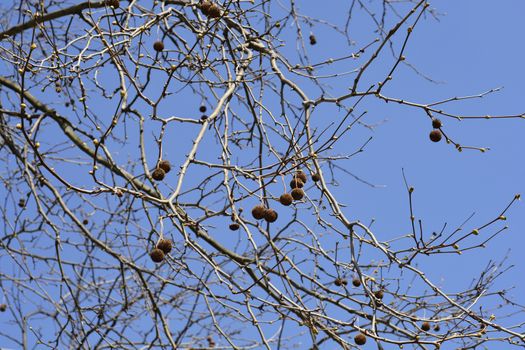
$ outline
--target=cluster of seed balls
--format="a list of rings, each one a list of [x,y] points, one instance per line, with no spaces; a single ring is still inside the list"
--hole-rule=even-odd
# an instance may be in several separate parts
[[[290,183],[291,193],[285,193],[280,196],[279,201],[282,205],[287,206],[291,205],[294,200],[301,200],[305,194],[303,189],[304,185],[307,181],[307,176],[302,170],[298,170],[294,175]],[[320,180],[320,176],[317,174],[312,175],[312,181],[316,182]]]
[[[172,241],[167,239],[160,239],[155,248],[150,252],[150,256],[153,262],[158,263],[162,262],[167,254],[172,250]]]
[[[302,171],[298,170],[294,175],[290,183],[292,190],[290,193],[285,193],[280,196],[279,201],[282,205],[287,206],[291,205],[294,200],[301,200],[305,194],[303,188],[307,180],[306,174]],[[267,208],[263,205],[256,205],[251,212],[253,217],[257,220],[263,219],[270,223],[275,222],[278,217],[278,213],[273,209]],[[320,177],[317,173],[312,176],[313,181],[319,181]]]
[[[432,120],[432,124],[433,130],[430,132],[429,137],[431,141],[435,142],[439,142],[442,138],[442,133],[439,129],[443,126],[442,125],[441,121],[437,118],[433,118]]]
[[[171,166],[169,161],[167,160],[161,160],[157,165],[157,166],[151,175],[154,180],[158,181],[162,181],[167,173],[171,170]]]

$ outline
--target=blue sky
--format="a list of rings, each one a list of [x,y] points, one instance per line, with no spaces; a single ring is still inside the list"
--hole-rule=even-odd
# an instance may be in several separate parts
[[[473,213],[477,213],[465,229],[471,229],[495,218],[517,193],[525,194],[525,164],[523,160],[525,120],[457,120],[442,118],[444,130],[460,144],[491,148],[486,153],[467,149],[461,153],[443,142],[436,144],[429,141],[430,121],[420,110],[371,100],[364,108],[367,112],[365,122],[376,126],[371,130],[361,127],[355,129],[336,145],[333,153],[345,155],[354,151],[372,136],[364,152],[339,164],[366,181],[379,186],[373,188],[348,176],[334,190],[345,205],[344,211],[350,218],[368,222],[375,220],[373,227],[379,239],[387,240],[410,232],[408,201],[402,173],[403,168],[409,184],[414,187],[415,216],[423,221],[426,232],[439,231],[446,222],[449,228],[456,228]],[[437,1],[431,5],[441,14],[438,19],[428,18],[418,23],[405,52],[408,62],[438,83],[429,82],[402,64],[384,93],[389,96],[427,103],[456,96],[475,95],[496,88],[503,87],[500,91],[479,99],[450,103],[447,107],[449,111],[462,115],[496,115],[525,113],[523,83],[525,75],[522,17],[525,12],[525,3],[521,1],[462,0],[458,1]],[[432,279],[452,293],[465,288],[490,260],[499,261],[508,254],[507,265],[515,265],[513,269],[502,276],[494,288],[516,286],[512,294],[518,302],[525,291],[525,285],[515,276],[523,276],[525,269],[521,248],[524,242],[525,218],[523,205],[517,202],[507,214],[508,220],[500,226],[508,225],[509,229],[489,243],[487,248],[466,253],[460,256],[450,255],[429,259],[421,258],[418,262]],[[348,47],[334,44],[333,32],[316,25],[311,30],[319,40],[316,46],[305,45],[313,63],[347,54]],[[347,1],[334,1],[322,6],[317,2],[305,1],[297,5],[306,13],[341,24],[341,15],[338,11]],[[354,48],[375,37],[369,30],[371,22],[365,17],[356,17],[350,31],[358,43]],[[394,61],[388,55],[380,61],[363,80],[375,82]],[[332,93],[336,95],[346,92],[354,79],[352,75],[329,81]],[[334,107],[314,113],[315,122],[320,124],[337,116]],[[167,145],[187,149],[192,141],[175,136]],[[173,152],[170,159],[175,165],[183,160],[185,152]],[[283,50],[291,53],[295,51],[294,37],[289,37]],[[185,112],[194,111],[197,103],[175,105]],[[337,70],[350,70],[356,67],[354,62],[345,61]],[[92,107],[101,112],[107,111],[108,106],[101,104]],[[162,107],[167,114],[174,106],[168,103]],[[123,162],[129,157],[123,152],[119,156]],[[66,171],[72,177],[76,176],[72,167]],[[215,156],[203,153],[202,158]],[[398,34],[395,42],[403,38]],[[305,28],[306,37],[310,29]]]

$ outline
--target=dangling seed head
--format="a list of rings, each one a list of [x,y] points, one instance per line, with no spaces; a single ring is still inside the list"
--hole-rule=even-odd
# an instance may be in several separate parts
[[[278,217],[278,213],[273,209],[266,209],[264,212],[264,218],[267,222],[272,223],[276,221]]]
[[[157,181],[161,181],[163,180],[165,176],[165,172],[164,170],[160,168],[156,168],[152,173],[152,178]]]
[[[217,18],[221,16],[221,11],[219,7],[215,4],[211,4],[211,6],[209,7],[207,16],[211,18]]]
[[[240,225],[239,224],[234,222],[235,223],[232,223],[229,225],[229,229],[233,231],[235,231],[239,229],[240,227]]]
[[[155,51],[160,52],[164,50],[164,45],[162,41],[156,41],[155,43],[154,41],[153,47]]]
[[[204,105],[202,105],[199,107],[199,111],[202,113],[205,113],[207,109],[208,108]]]
[[[304,186],[304,182],[302,181],[298,178],[293,178],[290,183],[290,185],[292,189],[297,188],[302,188]]]
[[[432,142],[439,142],[442,138],[442,134],[440,130],[439,129],[435,129],[430,132],[429,137]]]
[[[321,178],[319,174],[317,173],[316,173],[312,175],[312,179],[315,183],[316,182],[320,181]]]
[[[151,258],[153,262],[158,263],[162,262],[165,256],[164,252],[160,249],[156,248],[150,252],[150,258]]]
[[[364,345],[366,342],[366,336],[362,333],[358,333],[354,338],[355,343],[358,345]]]
[[[442,127],[442,125],[441,120],[437,118],[433,118],[432,121],[432,126],[434,129],[438,129]]]
[[[109,6],[115,8],[119,8],[120,5],[119,0],[109,0],[105,3]]]
[[[158,164],[158,166],[157,167],[163,170],[167,174],[171,169],[171,165],[169,161],[167,160],[161,160]]]
[[[352,282],[353,286],[355,287],[359,287],[361,284],[361,282],[359,278],[354,278]]]
[[[257,220],[263,219],[264,218],[264,214],[266,209],[261,205],[256,205],[252,210],[252,216]]]
[[[428,322],[423,322],[421,326],[421,329],[426,332],[430,330],[431,326],[430,328],[430,323]]]
[[[299,179],[304,183],[308,182],[307,181],[307,177],[305,173],[301,170],[299,170],[295,173],[294,178],[298,178]]]
[[[161,239],[157,244],[156,248],[160,249],[165,254],[169,254],[172,249],[172,241],[168,239]]]
[[[384,294],[383,290],[378,290],[374,292],[374,296],[378,299],[380,300],[383,299],[384,295]]]
[[[294,200],[301,200],[304,196],[305,193],[304,192],[301,188],[294,188],[291,192],[291,196],[292,196]]]
[[[210,1],[202,1],[201,4],[200,8],[203,14],[207,16],[209,15],[209,10],[212,5]]]
[[[293,199],[292,195],[288,193],[285,193],[280,196],[279,201],[282,205],[288,206],[292,204],[293,200]]]

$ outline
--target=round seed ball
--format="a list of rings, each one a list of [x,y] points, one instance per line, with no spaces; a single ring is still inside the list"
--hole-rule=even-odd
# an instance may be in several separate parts
[[[290,183],[291,188],[293,189],[298,188],[302,188],[304,186],[304,182],[302,181],[298,178],[293,178]]]
[[[264,218],[267,222],[272,223],[276,221],[278,217],[278,213],[273,209],[266,209],[264,212]]]
[[[208,12],[208,16],[211,18],[217,18],[221,16],[221,11],[219,7],[215,4],[213,4],[209,7]]]
[[[437,324],[436,324],[433,329],[435,329],[433,330],[437,332],[440,331],[440,326]]]
[[[360,279],[356,278],[354,278],[352,282],[352,283],[354,287],[358,287],[362,284],[361,283]]]
[[[439,142],[442,138],[442,134],[440,130],[436,129],[435,129],[430,132],[429,137],[432,142]]]
[[[157,248],[161,250],[164,254],[168,254],[172,249],[172,241],[168,239],[161,239],[157,244]]]
[[[341,278],[337,277],[339,278],[337,278],[334,280],[334,284],[339,287],[340,285],[341,287],[343,283]]]
[[[200,8],[204,15],[208,16],[209,12],[209,10],[212,5],[210,1],[203,1]]]
[[[291,196],[292,196],[294,200],[301,200],[304,196],[305,193],[304,192],[301,188],[294,188],[291,192]]]
[[[164,50],[164,45],[162,41],[156,41],[155,43],[154,41],[153,47],[155,51],[160,52]]]
[[[162,262],[165,256],[164,252],[160,249],[156,248],[150,252],[150,256],[153,262],[158,263]]]
[[[384,295],[384,294],[383,290],[378,290],[374,292],[374,296],[378,299],[381,299],[379,300],[383,299]]]
[[[86,225],[90,222],[86,219],[84,219],[82,222],[83,225]]]
[[[5,304],[0,304],[0,312],[5,312],[7,309],[7,305]]]
[[[205,113],[207,109],[208,108],[204,105],[202,105],[199,107],[199,111],[202,113]]]
[[[442,123],[440,119],[436,118],[433,118],[432,121],[432,126],[434,129],[438,129],[442,127]]]
[[[301,170],[299,170],[295,173],[294,178],[298,178],[299,179],[304,183],[308,182],[307,181],[307,177],[305,173]]]
[[[316,182],[320,181],[321,178],[319,174],[317,173],[316,173],[312,175],[312,179],[315,183]]]
[[[366,336],[362,333],[358,333],[354,338],[355,343],[358,345],[364,345],[366,342]]]
[[[279,201],[282,205],[287,206],[291,205],[293,201],[293,199],[292,195],[288,193],[285,193],[280,196]]]
[[[153,172],[152,174],[152,178],[157,181],[161,181],[163,180],[165,176],[165,172],[164,170],[160,168],[156,168]]]
[[[158,168],[162,169],[167,174],[171,169],[171,165],[169,161],[167,160],[161,160],[158,165]]]
[[[252,216],[257,220],[263,219],[264,217],[265,211],[266,209],[261,205],[256,205],[252,210]]]
[[[313,34],[309,36],[310,44],[311,45],[315,45],[317,42],[316,38]]]
[[[233,231],[235,231],[239,229],[240,227],[241,226],[237,223],[232,223],[229,225],[229,229]]]
[[[423,322],[421,325],[421,329],[425,331],[426,332],[428,332],[430,329],[430,323],[426,322]]]

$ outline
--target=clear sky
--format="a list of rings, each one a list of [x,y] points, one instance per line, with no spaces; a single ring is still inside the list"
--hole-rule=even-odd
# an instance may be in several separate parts
[[[403,168],[410,185],[414,186],[415,209],[416,217],[422,219],[427,232],[439,231],[445,222],[449,228],[456,228],[473,213],[477,213],[465,230],[495,218],[517,193],[525,194],[525,162],[523,152],[525,148],[525,119],[497,120],[470,120],[459,121],[442,118],[445,131],[461,144],[491,148],[488,152],[469,151],[457,152],[453,146],[442,142],[435,144],[429,141],[428,134],[431,128],[428,118],[420,110],[379,104],[370,108],[367,121],[387,121],[370,132],[356,132],[354,146],[363,142],[370,136],[374,137],[364,153],[346,162],[347,169],[370,183],[387,186],[383,188],[372,188],[357,181],[346,183],[337,191],[340,196],[347,199],[349,206],[346,210],[365,222],[375,219],[375,231],[381,239],[410,232],[407,196],[402,175]],[[456,102],[448,106],[449,111],[462,115],[504,115],[525,113],[525,65],[522,60],[525,56],[523,17],[525,1],[462,0],[458,1],[435,1],[430,4],[441,14],[438,19],[428,18],[418,24],[406,51],[407,61],[416,67],[421,73],[439,83],[430,83],[406,67],[401,67],[386,94],[425,103],[456,96],[476,95],[501,86],[500,91],[480,99]],[[525,240],[525,206],[520,202],[507,213],[509,229],[488,244],[487,248],[465,253],[461,256],[447,255],[441,258],[419,261],[431,277],[450,292],[461,290],[471,282],[490,260],[500,261],[508,254],[506,266],[514,265],[493,288],[516,286],[510,295],[522,303],[525,285],[521,279],[525,272],[525,262],[522,251]],[[317,32],[319,44],[309,52],[323,58],[331,54],[330,39]],[[304,2],[301,6],[328,18],[335,16],[333,7]]]
[[[448,231],[461,225],[471,214],[476,213],[464,229],[471,229],[496,218],[518,192],[525,196],[525,162],[523,158],[525,119],[483,120],[458,120],[442,118],[445,132],[460,144],[489,148],[487,152],[472,150],[457,151],[451,144],[430,142],[428,135],[431,129],[429,118],[421,110],[377,101],[366,105],[367,115],[364,122],[376,126],[371,129],[359,127],[335,147],[334,152],[343,155],[353,152],[369,138],[374,137],[362,153],[338,164],[375,187],[349,177],[335,190],[341,201],[348,206],[343,211],[351,217],[367,223],[374,219],[373,229],[379,239],[387,240],[410,232],[408,201],[402,170],[414,191],[415,216],[422,220],[426,232],[439,231],[446,222]],[[525,2],[518,0],[476,0],[442,1],[431,3],[438,13],[437,18],[428,17],[418,23],[405,52],[406,59],[420,74],[404,64],[397,70],[391,83],[383,92],[388,96],[426,103],[448,98],[479,94],[497,88],[503,89],[482,98],[450,103],[446,108],[451,112],[462,115],[504,115],[525,113],[525,67],[524,60],[525,54],[523,18]],[[430,277],[450,293],[464,289],[491,260],[499,261],[508,255],[506,266],[515,265],[499,279],[494,289],[516,287],[509,296],[519,302],[524,300],[525,284],[517,277],[525,275],[525,262],[522,251],[525,232],[525,209],[522,203],[516,203],[506,215],[508,219],[498,227],[509,225],[508,229],[489,243],[486,248],[464,253],[460,256],[450,255],[418,261]],[[306,45],[311,61],[316,62],[347,54],[348,47],[334,45],[333,32],[316,25],[311,28],[318,41],[315,46]],[[303,1],[296,4],[307,14],[343,25],[339,9],[346,8],[348,1],[335,0],[326,2]],[[376,36],[370,32],[370,19],[363,17],[353,21],[349,32],[355,33],[356,48]],[[345,93],[353,82],[352,75],[327,81],[334,95]],[[373,73],[363,80],[375,82],[394,61],[388,56],[370,69]],[[294,38],[290,37],[282,51],[295,52]],[[177,165],[177,157],[184,158],[184,153],[180,152],[170,160]],[[355,69],[347,60],[348,67],[338,66],[341,71]],[[180,107],[185,112],[196,107],[192,105]],[[92,106],[102,111],[107,105]],[[316,113],[317,123],[324,122]],[[173,142],[184,142],[174,137]],[[490,235],[495,228],[484,233]],[[397,42],[404,37],[398,35]]]

